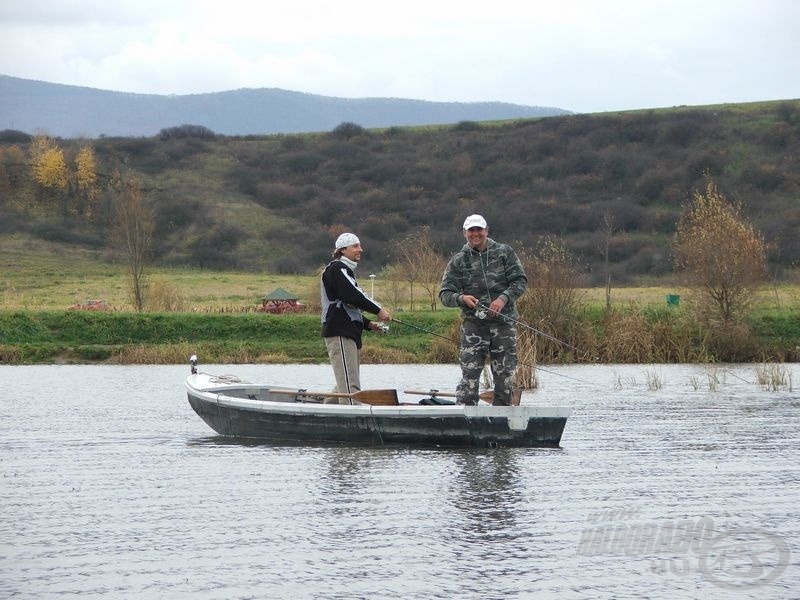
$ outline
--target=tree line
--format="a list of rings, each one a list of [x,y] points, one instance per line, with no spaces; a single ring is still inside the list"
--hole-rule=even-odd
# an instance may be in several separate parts
[[[800,192],[800,103],[795,101],[594,115],[576,115],[495,123],[463,122],[455,126],[367,130],[352,122],[320,134],[224,137],[196,124],[167,128],[155,137],[66,140],[11,131],[0,132],[0,229],[26,231],[41,238],[102,248],[114,246],[115,198],[123,195],[122,181],[135,181],[153,215],[152,258],[160,264],[310,274],[327,261],[332,241],[344,229],[356,230],[366,247],[364,268],[376,271],[403,263],[396,253],[424,229],[431,247],[443,260],[461,245],[460,223],[465,215],[477,211],[488,218],[491,236],[530,250],[556,237],[576,260],[585,285],[625,284],[674,274],[672,239],[685,205],[711,176],[720,190],[740,204],[742,212],[765,237],[770,274],[782,278],[800,261],[797,203]]]

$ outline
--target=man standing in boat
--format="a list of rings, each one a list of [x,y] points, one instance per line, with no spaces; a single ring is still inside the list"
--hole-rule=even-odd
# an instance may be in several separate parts
[[[343,233],[336,239],[333,259],[325,268],[321,277],[322,334],[336,379],[336,392],[352,394],[360,391],[360,349],[362,345],[362,333],[365,328],[378,332],[383,331],[381,325],[364,317],[362,311],[376,314],[380,321],[391,321],[391,314],[366,295],[358,285],[354,273],[363,251],[358,237],[352,233]],[[350,403],[350,399],[341,399],[341,403]],[[325,402],[336,402],[332,398]]]
[[[463,225],[463,233],[467,243],[449,261],[442,279],[439,297],[444,306],[461,308],[463,320],[460,338],[459,361],[463,375],[456,389],[456,402],[475,406],[479,398],[479,380],[488,356],[494,384],[493,405],[511,405],[513,379],[517,361],[515,321],[519,320],[515,303],[527,288],[527,278],[520,260],[510,246],[496,242],[488,237],[488,225],[481,215],[474,214],[467,217]]]

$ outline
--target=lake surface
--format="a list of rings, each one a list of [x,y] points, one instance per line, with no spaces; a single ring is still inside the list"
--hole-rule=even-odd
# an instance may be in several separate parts
[[[217,436],[190,409],[182,386],[188,366],[0,366],[0,598],[244,599],[249,598],[798,598],[800,587],[800,364],[789,365],[793,390],[766,391],[756,381],[756,366],[564,366],[540,372],[540,390],[524,393],[522,402],[572,406],[560,449],[482,449],[478,450],[277,446],[230,442]],[[454,389],[459,369],[450,365],[368,365],[361,368],[364,387]],[[212,365],[200,369],[260,381],[327,390],[334,380],[328,366]]]

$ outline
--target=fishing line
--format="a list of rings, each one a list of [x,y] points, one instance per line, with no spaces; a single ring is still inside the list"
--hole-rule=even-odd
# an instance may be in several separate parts
[[[512,322],[517,325],[520,325],[549,340],[575,351],[580,354],[587,354],[579,348],[537,329],[526,323],[503,314],[497,313],[499,317],[508,321]],[[477,306],[485,311],[490,311],[489,307],[478,302]],[[593,360],[597,360],[597,357],[592,357]]]
[[[554,375],[578,382],[596,386],[595,382],[570,376],[544,368],[539,365],[532,364],[521,361],[518,361],[518,364],[542,371]],[[410,323],[392,317],[391,321],[395,322],[428,334],[448,341],[452,343],[459,344],[459,341],[454,339],[434,332]]]
[[[753,383],[735,374],[735,373],[728,369],[727,369],[723,371],[727,373],[728,373],[738,379],[745,383],[752,385]]]

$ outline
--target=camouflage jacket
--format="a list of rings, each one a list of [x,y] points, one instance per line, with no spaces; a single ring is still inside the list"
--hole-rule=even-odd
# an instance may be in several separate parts
[[[466,243],[461,250],[451,258],[442,277],[439,298],[444,306],[453,307],[461,307],[463,318],[470,320],[480,320],[473,310],[468,309],[462,302],[462,295],[468,294],[479,298],[480,304],[487,308],[493,299],[503,296],[506,300],[506,305],[502,311],[503,315],[518,319],[516,302],[527,288],[527,278],[519,258],[511,247],[488,238],[486,251],[479,252]]]

